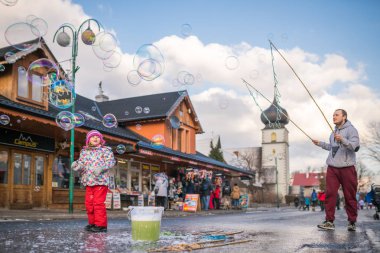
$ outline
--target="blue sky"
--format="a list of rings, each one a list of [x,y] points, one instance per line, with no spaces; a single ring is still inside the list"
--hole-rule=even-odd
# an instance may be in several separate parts
[[[380,1],[276,1],[224,1],[173,1],[167,0],[151,1],[93,1],[88,0],[78,1],[72,1],[81,5],[86,13],[102,22],[105,27],[115,30],[121,46],[125,52],[133,53],[143,44],[157,41],[168,35],[181,35],[181,24],[190,24],[192,28],[192,34],[196,35],[204,44],[217,43],[227,45],[235,45],[244,41],[254,46],[269,48],[268,39],[272,40],[277,47],[285,49],[299,47],[307,51],[321,55],[332,53],[340,54],[349,60],[349,66],[354,67],[359,63],[364,63],[368,79],[363,82],[378,90],[380,79],[377,74],[380,64],[380,51],[378,47],[380,43]]]

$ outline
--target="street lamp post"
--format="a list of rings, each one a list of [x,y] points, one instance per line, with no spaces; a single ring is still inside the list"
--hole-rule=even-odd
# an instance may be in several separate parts
[[[275,160],[276,176],[276,189],[277,187],[276,192],[277,204],[277,208],[279,208],[279,192],[278,185],[279,187],[278,178],[278,169],[277,160],[277,156],[275,156]]]
[[[87,19],[77,29],[71,24],[66,23],[60,26],[54,35],[53,40],[53,44],[57,37],[57,42],[60,46],[65,47],[69,45],[71,40],[69,35],[65,31],[65,29],[71,31],[72,39],[72,66],[71,81],[75,88],[75,73],[79,70],[79,66],[76,66],[76,58],[78,54],[78,37],[79,33],[84,25],[88,23],[88,27],[81,35],[83,43],[87,45],[92,45],[95,40],[95,35],[89,26],[92,20],[97,26],[100,32],[101,24],[97,20],[93,19]],[[69,213],[73,213],[73,202],[74,178],[73,171],[71,165],[70,167],[69,192]],[[70,151],[70,165],[73,163],[74,161],[74,153],[75,133],[74,126],[70,131],[71,138]],[[75,96],[72,98],[74,99],[73,104],[71,108],[72,113],[75,114]]]

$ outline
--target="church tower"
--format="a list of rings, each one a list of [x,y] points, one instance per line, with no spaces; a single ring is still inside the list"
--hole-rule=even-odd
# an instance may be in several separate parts
[[[263,185],[272,198],[267,200],[275,202],[277,199],[277,186],[278,188],[278,194],[279,202],[281,203],[285,202],[285,197],[288,193],[290,172],[289,171],[289,146],[288,135],[289,133],[285,126],[289,121],[287,111],[279,105],[278,98],[275,92],[275,97],[273,102],[269,108],[262,112],[261,116],[261,120],[265,126],[262,130],[262,168],[263,172],[261,178]],[[277,169],[277,175],[275,174]]]

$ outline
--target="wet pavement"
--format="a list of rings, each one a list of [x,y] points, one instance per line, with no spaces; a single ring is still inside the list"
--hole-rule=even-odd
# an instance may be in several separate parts
[[[195,234],[201,231],[222,230],[228,232],[244,232],[231,236],[236,240],[251,240],[250,242],[222,247],[201,249],[195,252],[333,252],[380,252],[380,221],[375,221],[372,217],[374,210],[360,210],[356,232],[348,232],[346,226],[346,216],[344,210],[336,212],[336,231],[321,231],[315,226],[323,220],[324,215],[321,211],[312,212],[289,209],[278,210],[274,208],[263,210],[253,210],[245,212],[225,213],[203,213],[203,215],[192,215],[184,217],[167,216],[162,219],[160,240],[156,243],[133,241],[131,237],[131,224],[126,218],[118,217],[110,217],[107,233],[96,234],[84,231],[83,227],[87,224],[86,219],[80,218],[64,220],[24,220],[16,219],[0,220],[0,252],[146,252],[150,249],[171,245],[203,241],[207,238]]]

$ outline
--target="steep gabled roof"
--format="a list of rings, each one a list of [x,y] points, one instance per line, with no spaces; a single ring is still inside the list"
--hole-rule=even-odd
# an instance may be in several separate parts
[[[148,95],[136,97],[126,98],[114,100],[103,102],[98,102],[97,104],[102,113],[108,112],[112,112],[120,122],[143,120],[162,118],[169,116],[167,114],[172,106],[181,98],[181,92],[167,92],[169,93],[164,93]],[[136,113],[136,107],[141,107],[142,111],[141,113]],[[149,108],[149,113],[144,113],[144,108]]]
[[[183,100],[190,108],[195,118],[197,118],[196,114],[186,90],[171,92],[147,95],[143,96],[120,99],[102,102],[95,102],[100,111],[104,114],[108,112],[112,112],[115,115],[119,122],[130,122],[147,120],[158,119],[165,119],[173,114]],[[195,123],[200,126],[198,133],[203,131],[199,121]],[[140,106],[140,114],[136,108]],[[146,114],[146,110],[150,110]]]

